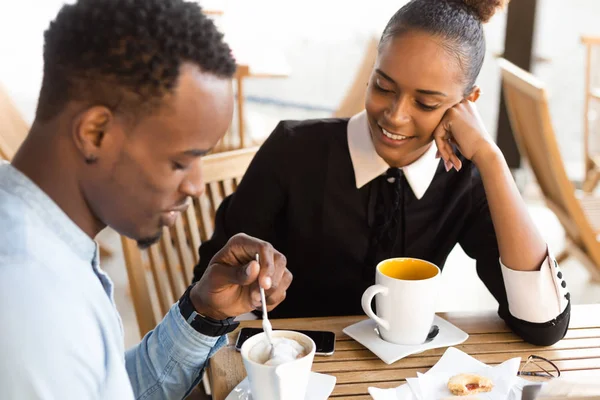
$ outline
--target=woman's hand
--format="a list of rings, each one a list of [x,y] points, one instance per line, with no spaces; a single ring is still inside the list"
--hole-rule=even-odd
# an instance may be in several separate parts
[[[434,131],[434,139],[438,148],[439,155],[444,161],[447,171],[454,167],[458,172],[462,167],[462,163],[454,152],[453,145],[454,143],[462,155],[466,158],[472,161],[477,165],[481,158],[481,156],[491,150],[496,151],[497,147],[484,126],[478,111],[474,103],[466,99],[451,108],[447,110],[440,123]]]

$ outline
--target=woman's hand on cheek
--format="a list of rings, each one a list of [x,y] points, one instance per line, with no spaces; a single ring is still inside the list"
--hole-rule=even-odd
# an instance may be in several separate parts
[[[496,146],[483,124],[474,102],[465,99],[451,108],[447,110],[440,123],[434,131],[434,139],[438,148],[439,155],[443,159],[448,172],[453,166],[458,172],[462,167],[462,163],[456,155],[454,151],[453,144],[455,144],[462,155],[466,158],[472,161],[477,165],[479,156],[496,147]]]

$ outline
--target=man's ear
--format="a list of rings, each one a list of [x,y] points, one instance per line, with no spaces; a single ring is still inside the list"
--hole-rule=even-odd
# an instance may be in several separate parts
[[[114,115],[108,108],[101,106],[94,106],[80,113],[76,119],[73,128],[73,138],[75,143],[86,163],[93,164],[98,160],[105,136],[106,132],[114,121]]]
[[[481,94],[481,90],[478,86],[474,85],[472,90],[470,94],[466,97],[466,99],[472,102],[476,102],[479,98]]]

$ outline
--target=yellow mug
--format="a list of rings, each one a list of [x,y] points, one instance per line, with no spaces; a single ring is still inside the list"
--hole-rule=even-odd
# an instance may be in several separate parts
[[[422,344],[426,339],[434,319],[437,294],[439,290],[440,277],[441,271],[436,265],[427,261],[413,258],[394,258],[381,261],[376,268],[376,284],[368,288],[364,293],[361,301],[364,312],[377,323],[381,338],[392,343],[406,345]],[[377,314],[371,309],[371,304],[374,297],[376,298]]]

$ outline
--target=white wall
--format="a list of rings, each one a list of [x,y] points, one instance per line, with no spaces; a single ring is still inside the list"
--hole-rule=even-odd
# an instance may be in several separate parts
[[[367,1],[327,0],[199,0],[208,8],[221,7],[227,12],[218,22],[226,31],[226,36],[235,48],[248,48],[280,52],[291,67],[291,76],[286,79],[251,79],[246,86],[248,95],[276,98],[294,102],[335,108],[345,92],[361,59],[364,46],[372,35],[378,36],[388,19],[407,0],[371,0]],[[551,59],[551,64],[536,66],[535,71],[549,86],[553,117],[564,156],[570,159],[580,159],[582,150],[583,82],[583,50],[578,37],[583,33],[594,33],[600,35],[600,3],[596,0],[539,0],[537,28],[537,53]],[[7,88],[28,121],[33,118],[41,77],[43,32],[62,4],[62,0],[0,0],[0,83]],[[487,25],[488,55],[478,82],[484,91],[479,106],[484,120],[491,132],[495,132],[499,86],[498,71],[492,55],[502,53],[506,14],[500,13]]]
[[[307,0],[303,1],[259,0],[200,0],[208,8],[223,8],[226,12],[219,22],[226,32],[227,39],[236,47],[264,47],[283,54],[293,70],[290,79],[258,80],[248,82],[248,94],[262,96],[282,98],[291,101],[335,108],[352,78],[368,39],[373,35],[378,36],[389,18],[406,0],[378,0],[349,2],[344,0]],[[10,93],[28,121],[32,121],[41,80],[42,64],[43,32],[64,2],[59,0],[0,1],[0,82]],[[499,17],[488,27],[493,27],[492,32],[502,32],[503,18]],[[486,119],[493,121],[494,107],[483,107],[490,116]],[[490,99],[495,91],[490,89],[485,91]]]
[[[62,0],[22,0],[16,1],[0,0],[0,84],[5,87],[29,123],[33,118],[37,101],[37,97],[42,78],[43,64],[42,60],[43,48],[43,33],[60,8],[66,2]]]
[[[226,30],[233,32],[229,37],[234,47],[252,46],[256,43],[281,51],[291,66],[292,76],[288,79],[259,80],[249,81],[247,85],[247,93],[251,95],[280,98],[290,101],[335,109],[343,97],[348,86],[352,81],[356,69],[361,61],[366,44],[372,36],[378,37],[389,19],[397,9],[408,1],[402,0],[377,0],[352,2],[340,0],[309,0],[300,2],[269,0],[250,1],[244,0],[228,0],[227,12],[222,24]],[[498,73],[492,58],[488,56],[478,83],[483,86],[485,94],[480,101],[480,111],[493,134],[495,130],[499,82]],[[486,27],[489,53],[500,53],[503,45],[505,21],[505,13],[499,13]],[[245,29],[235,30],[234,26],[249,26]],[[250,14],[252,23],[247,20]]]

